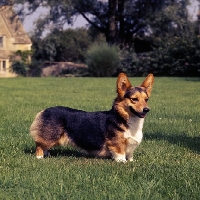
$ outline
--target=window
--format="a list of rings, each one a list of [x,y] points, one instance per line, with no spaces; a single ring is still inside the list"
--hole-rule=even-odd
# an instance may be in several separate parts
[[[2,70],[5,71],[6,71],[6,61],[3,61]]]
[[[6,70],[6,61],[0,61],[0,70],[1,72],[5,72]]]
[[[3,38],[4,37],[0,36],[0,48],[3,47]]]

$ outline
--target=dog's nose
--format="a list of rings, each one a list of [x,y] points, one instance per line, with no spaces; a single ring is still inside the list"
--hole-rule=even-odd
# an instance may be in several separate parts
[[[146,113],[150,111],[150,109],[148,108],[144,108],[143,111],[144,112]]]

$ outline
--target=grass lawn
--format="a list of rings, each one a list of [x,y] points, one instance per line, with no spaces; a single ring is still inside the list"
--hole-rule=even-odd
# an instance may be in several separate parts
[[[35,148],[32,139],[29,135],[29,128],[37,112],[48,107],[59,105],[67,106],[88,111],[109,110],[115,97],[116,78],[28,78],[0,79],[0,199],[17,200],[41,199],[46,200],[56,200],[61,199],[66,200],[121,200],[125,199],[136,200],[144,200],[148,199],[157,200],[170,200],[174,199],[189,200],[200,199],[200,193],[200,78],[174,78],[156,77],[152,95],[149,101],[151,111],[145,119],[144,130],[144,139],[134,154],[134,162],[122,163],[117,163],[109,159],[89,158],[69,147],[52,149],[50,158],[37,160],[34,154]],[[142,83],[143,78],[129,78],[134,86]]]

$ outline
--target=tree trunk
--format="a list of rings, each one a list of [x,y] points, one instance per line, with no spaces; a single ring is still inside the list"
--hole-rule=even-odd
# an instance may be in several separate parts
[[[109,18],[108,25],[108,30],[107,41],[109,44],[113,44],[117,42],[117,22],[116,17],[118,2],[118,0],[109,0],[109,9],[108,14]]]
[[[119,36],[118,36],[120,39],[120,43],[123,43],[124,41],[124,25],[125,27],[124,18],[124,8],[125,0],[119,0],[118,7],[118,12],[119,28]]]

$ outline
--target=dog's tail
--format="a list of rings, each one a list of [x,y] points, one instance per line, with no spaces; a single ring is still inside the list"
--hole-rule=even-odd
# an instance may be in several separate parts
[[[42,115],[43,111],[42,111],[38,113],[35,118],[30,128],[30,134],[34,141],[37,141],[39,136],[38,133],[39,135],[39,130],[42,124]]]

